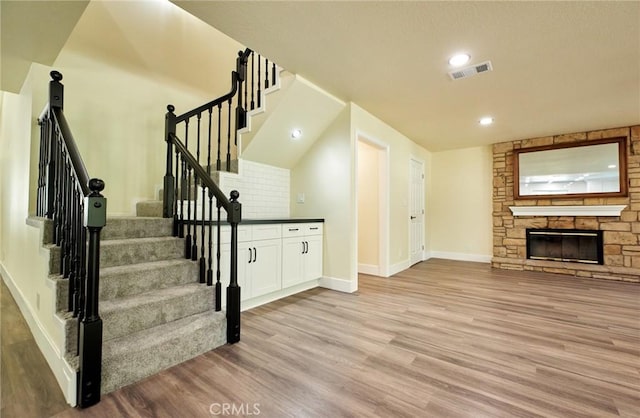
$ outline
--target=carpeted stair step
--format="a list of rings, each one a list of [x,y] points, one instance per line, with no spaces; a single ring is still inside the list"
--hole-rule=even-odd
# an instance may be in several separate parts
[[[100,304],[100,315],[104,323],[103,341],[115,338],[186,317],[195,314],[214,309],[214,287],[197,283],[171,287],[152,291],[129,297],[105,301]]]
[[[153,200],[151,201],[147,201],[137,202],[136,207],[136,215],[139,217],[152,217],[161,218],[163,215],[163,204],[162,200]]]
[[[179,285],[195,283],[198,279],[198,263],[184,259],[166,260],[129,265],[109,267],[100,270],[100,301],[103,301],[132,296],[150,291]]]
[[[106,341],[103,346],[102,377],[102,393],[109,393],[121,387],[137,381],[223,345],[226,343],[226,327],[225,312],[220,312],[209,311],[164,324],[122,337]]]
[[[105,226],[101,232],[101,240],[110,240],[155,237],[171,236],[172,232],[172,219],[168,218],[154,217],[109,217]]]
[[[143,238],[116,240],[109,240],[101,241],[101,252],[100,267],[109,267],[165,260],[177,259],[183,257],[184,251],[184,240],[179,238],[171,237],[155,237],[151,238]]]

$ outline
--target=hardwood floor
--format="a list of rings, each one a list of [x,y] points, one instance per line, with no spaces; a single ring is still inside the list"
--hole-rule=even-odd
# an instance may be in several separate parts
[[[27,324],[4,282],[0,277],[0,418],[35,418],[46,417],[69,408],[68,405],[44,357],[36,344]]]
[[[95,416],[194,417],[228,416],[309,417],[640,417],[640,285],[584,279],[559,275],[494,270],[484,264],[429,259],[388,280],[361,274],[358,294],[345,294],[317,288],[252,310],[243,315],[242,342],[223,347],[104,397],[101,403],[85,410],[67,409],[55,417]]]

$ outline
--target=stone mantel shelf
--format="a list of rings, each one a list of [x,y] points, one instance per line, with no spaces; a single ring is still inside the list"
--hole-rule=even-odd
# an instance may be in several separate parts
[[[514,216],[611,216],[618,217],[627,205],[603,205],[599,206],[593,205],[588,206],[511,206],[509,207]]]

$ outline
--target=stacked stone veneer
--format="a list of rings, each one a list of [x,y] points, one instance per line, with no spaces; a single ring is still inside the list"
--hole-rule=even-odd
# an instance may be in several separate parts
[[[494,268],[536,271],[541,271],[604,279],[640,282],[640,125],[629,127],[551,136],[494,144],[493,149],[493,215],[494,247],[492,264]],[[595,197],[582,199],[554,197],[542,199],[514,200],[513,150],[546,145],[601,139],[614,137],[627,137],[627,168],[630,187],[628,197],[604,198]],[[526,259],[526,228],[563,228],[597,230],[603,230],[604,252],[604,265],[596,265]],[[627,205],[619,217],[573,216],[554,217],[550,216],[522,216],[514,217],[508,206],[552,206],[554,205],[576,206],[591,205]]]

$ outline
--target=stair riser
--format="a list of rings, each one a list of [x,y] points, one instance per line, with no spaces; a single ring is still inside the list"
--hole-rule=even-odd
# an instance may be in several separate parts
[[[172,219],[159,218],[145,219],[138,219],[132,218],[122,219],[112,218],[107,220],[107,223],[101,232],[101,240],[108,240],[155,237],[167,237],[172,235]]]
[[[101,274],[100,285],[100,301],[109,300],[141,294],[148,291],[197,282],[198,278],[198,263],[188,260],[183,263],[166,267],[155,267],[143,270],[135,270],[131,269],[113,274]]]
[[[105,241],[101,247],[100,267],[107,267],[118,266],[164,260],[177,259],[181,258],[184,253],[184,240],[176,238],[177,239],[162,240],[146,242],[142,244],[135,242],[118,241],[118,245],[110,245],[109,241]]]
[[[101,311],[104,326],[103,335],[103,341],[129,334],[198,313],[214,309],[214,287],[199,286],[199,292],[187,295],[183,295],[169,300],[155,301],[151,303],[138,305],[125,310],[111,311]]]

